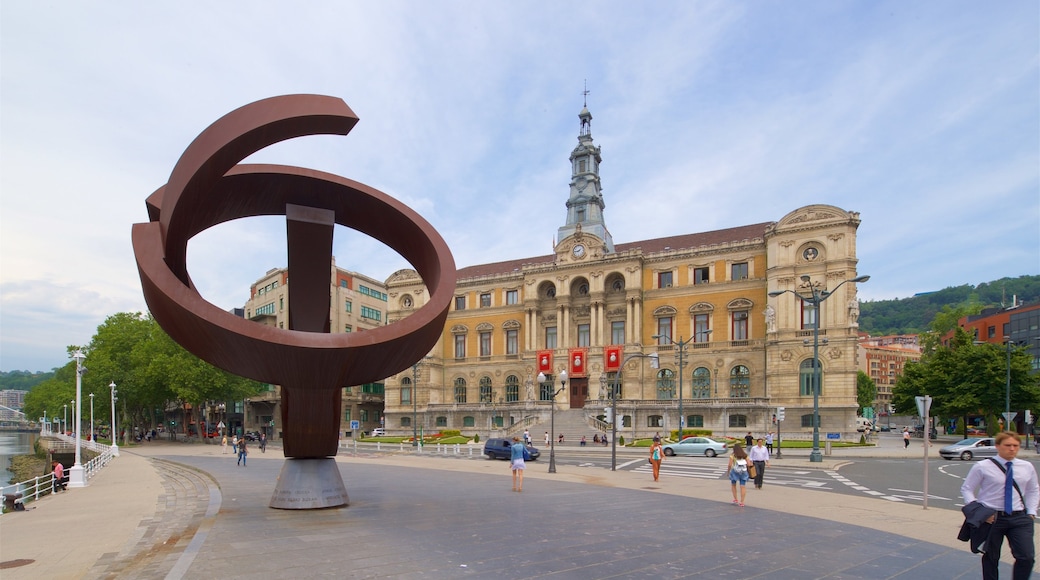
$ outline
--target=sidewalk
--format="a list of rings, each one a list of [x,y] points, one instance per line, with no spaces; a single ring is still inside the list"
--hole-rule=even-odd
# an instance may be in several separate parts
[[[450,460],[428,454],[380,452],[361,447],[357,456],[345,449],[338,458],[351,501],[350,508],[301,512],[273,510],[266,506],[283,459],[280,448],[269,447],[267,454],[251,451],[248,468],[238,468],[231,455],[220,455],[220,445],[155,442],[127,449],[85,487],[33,502],[30,510],[0,517],[0,575],[6,580],[25,578],[167,577],[276,577],[330,572],[357,559],[369,561],[365,573],[338,573],[339,577],[383,577],[417,575],[400,559],[411,560],[430,550],[430,561],[413,563],[428,572],[443,564],[444,549],[468,557],[474,571],[487,557],[471,540],[470,526],[493,519],[496,541],[527,534],[572,546],[572,551],[558,556],[564,565],[579,553],[595,553],[619,566],[636,564],[612,551],[602,552],[597,536],[624,538],[625,550],[664,550],[674,539],[661,544],[655,537],[675,538],[686,528],[703,542],[717,542],[716,552],[736,549],[726,534],[784,538],[785,558],[768,560],[781,577],[860,577],[808,568],[805,576],[795,573],[823,554],[820,542],[839,541],[834,550],[865,555],[883,548],[866,577],[899,576],[892,571],[913,571],[917,579],[944,570],[943,577],[978,577],[978,561],[955,536],[962,520],[958,512],[897,504],[884,500],[797,489],[749,491],[746,525],[719,516],[732,513],[728,482],[673,478],[654,483],[643,474],[559,465],[557,474],[546,474],[544,461],[531,463],[522,500],[505,492],[510,479],[504,461]],[[820,464],[808,462],[809,450],[785,451],[782,464],[831,469],[859,457],[921,456],[921,447],[905,451],[900,447],[837,450]],[[541,530],[539,521],[510,512],[496,513],[502,500],[532,502],[544,517],[574,509],[578,512],[549,529]],[[625,527],[633,515],[664,507],[648,537],[633,536]],[[360,549],[315,553],[316,538],[336,538],[345,533]],[[708,570],[701,561],[684,560],[673,564],[677,570]],[[932,554],[926,574],[907,554]],[[667,497],[680,498],[694,511],[668,509]],[[507,567],[500,577],[533,577]],[[706,538],[697,534],[713,526],[725,526]],[[472,501],[480,504],[478,513],[466,513]],[[417,574],[426,577],[455,577],[445,573]],[[416,536],[424,521],[434,528]],[[827,564],[840,567],[850,556]],[[728,577],[746,577],[730,568]],[[452,532],[429,537],[430,531]],[[680,558],[702,557],[695,552]],[[414,505],[401,499],[416,497]],[[734,566],[724,560],[713,565]]]

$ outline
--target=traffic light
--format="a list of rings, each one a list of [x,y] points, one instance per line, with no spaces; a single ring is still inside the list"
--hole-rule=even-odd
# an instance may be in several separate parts
[[[775,416],[777,421],[784,421],[785,417],[785,407],[779,407],[778,406],[777,411]]]
[[[777,415],[774,413],[772,416],[772,422],[774,425],[777,421]]]
[[[1024,415],[1025,423],[1027,424],[1031,424],[1032,422],[1032,416],[1031,411],[1027,409],[1027,410],[1024,411]]]
[[[607,407],[604,409],[605,413],[605,422],[609,424],[609,423],[613,423],[613,410],[611,407]]]

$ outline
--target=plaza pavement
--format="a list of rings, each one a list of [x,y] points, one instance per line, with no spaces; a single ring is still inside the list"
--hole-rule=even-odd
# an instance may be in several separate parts
[[[475,457],[438,457],[429,446],[421,456],[393,445],[345,450],[337,458],[351,502],[348,508],[290,511],[267,508],[283,459],[280,448],[251,449],[247,467],[237,467],[233,454],[222,455],[218,444],[154,442],[126,449],[82,489],[72,489],[30,504],[30,510],[0,516],[0,576],[5,580],[28,578],[274,578],[324,576],[343,578],[792,578],[979,578],[979,559],[955,538],[962,520],[959,512],[866,497],[782,487],[749,488],[746,508],[732,505],[728,481],[662,477],[656,484],[646,474],[558,464],[556,474],[547,474],[548,454],[528,466],[523,493],[511,492],[508,463]],[[836,450],[821,463],[809,463],[807,451],[785,451],[777,465],[832,469],[858,457],[922,456],[920,439],[909,452],[884,440],[879,448]],[[644,457],[645,451],[619,451],[619,463]]]

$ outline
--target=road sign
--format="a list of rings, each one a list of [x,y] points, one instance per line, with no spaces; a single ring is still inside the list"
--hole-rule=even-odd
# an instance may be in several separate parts
[[[923,417],[927,417],[929,414],[930,407],[932,400],[931,396],[924,395],[926,396],[916,396],[915,398],[917,405],[918,412],[919,416]]]
[[[1007,412],[1009,413],[1004,413],[1000,414],[1005,418],[1005,424],[1008,425],[1012,422],[1017,415],[1017,412]]]
[[[350,425],[351,430],[356,430],[360,429],[360,421],[358,420],[351,420]]]

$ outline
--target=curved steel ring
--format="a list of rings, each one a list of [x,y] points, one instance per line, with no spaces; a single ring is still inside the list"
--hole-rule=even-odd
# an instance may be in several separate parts
[[[445,242],[432,226],[411,209],[382,192],[342,177],[303,168],[272,165],[235,165],[262,147],[293,137],[315,134],[346,134],[358,120],[342,100],[315,95],[291,95],[258,101],[232,112],[208,127],[188,148],[178,162],[167,185],[148,198],[150,223],[134,224],[131,236],[146,301],[153,315],[171,337],[195,355],[227,371],[256,380],[305,388],[325,388],[375,381],[403,370],[431,349],[441,334],[455,286],[455,263]],[[333,211],[336,223],[360,231],[388,245],[415,267],[430,292],[428,303],[409,316],[393,324],[361,333],[329,334],[284,330],[244,320],[210,304],[198,293],[187,274],[186,249],[189,238],[214,225],[242,217],[285,214],[288,203]]]

